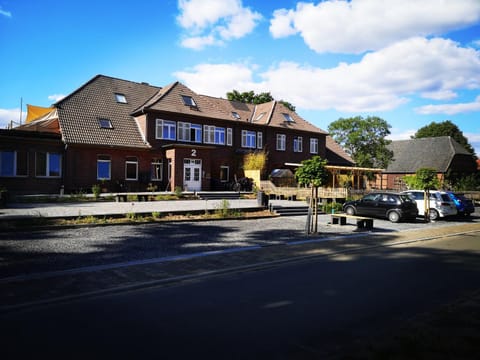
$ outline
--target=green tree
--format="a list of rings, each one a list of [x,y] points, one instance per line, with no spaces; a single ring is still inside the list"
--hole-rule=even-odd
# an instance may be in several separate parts
[[[318,188],[328,181],[328,171],[326,168],[327,160],[319,158],[321,156],[312,156],[314,157],[302,161],[300,167],[298,167],[295,173],[295,177],[298,183],[302,185],[311,187],[310,207],[314,213],[314,221],[309,224],[308,231],[315,233],[317,232],[318,222]]]
[[[425,222],[429,221],[430,217],[430,190],[436,189],[440,186],[439,182],[436,169],[430,168],[421,168],[417,170],[415,175],[417,183],[420,188],[424,190],[424,199],[425,209],[424,216]]]
[[[345,150],[355,161],[358,167],[375,167],[386,168],[393,158],[393,152],[386,147],[392,142],[385,137],[389,135],[391,126],[384,120],[378,117],[370,117],[365,118],[359,116],[350,118],[341,118],[331,123],[328,128],[328,131],[335,141],[341,145]]]
[[[475,155],[474,148],[470,144],[465,136],[464,136],[462,131],[453,123],[449,119],[440,123],[432,122],[430,124],[418,129],[416,133],[412,137],[412,139],[431,137],[449,136],[451,137],[473,155]]]
[[[244,103],[255,104],[260,104],[268,102],[275,100],[270,92],[264,92],[257,94],[254,93],[254,91],[240,92],[236,90],[232,90],[231,92],[227,92],[227,99],[231,101],[239,101]],[[288,102],[283,100],[278,101],[289,109],[295,112],[295,106]]]

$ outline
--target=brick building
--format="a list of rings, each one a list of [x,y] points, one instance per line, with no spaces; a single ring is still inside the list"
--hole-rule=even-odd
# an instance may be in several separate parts
[[[252,151],[268,151],[267,175],[274,169],[284,168],[316,155],[326,158],[330,165],[353,166],[353,161],[324,131],[316,127],[277,101],[255,105],[197,94],[178,81],[163,88],[146,84],[98,75],[54,105],[46,115],[14,129],[0,131],[0,183],[10,191],[18,193],[58,193],[62,188],[64,192],[90,191],[92,185],[100,183],[107,191],[141,191],[153,184],[160,191],[180,188],[191,191],[206,190],[223,190],[234,177],[243,177],[243,155]]]

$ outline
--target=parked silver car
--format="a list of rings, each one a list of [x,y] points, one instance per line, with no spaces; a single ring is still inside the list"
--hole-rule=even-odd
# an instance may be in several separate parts
[[[438,191],[430,190],[430,219],[435,220],[439,218],[456,215],[458,211],[454,202],[446,192],[442,191]],[[422,190],[410,190],[402,192],[409,195],[415,199],[419,213],[417,214],[420,216],[424,216],[425,212],[424,191]]]

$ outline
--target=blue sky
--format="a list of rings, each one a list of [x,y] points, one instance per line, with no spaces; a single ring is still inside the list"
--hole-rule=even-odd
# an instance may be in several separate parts
[[[291,0],[101,0],[64,1],[60,0],[0,0],[0,127],[4,129],[10,120],[20,121],[20,103],[25,117],[25,104],[48,106],[73,91],[98,74],[162,86],[178,80],[198,93],[221,97],[231,90],[263,92],[268,91],[278,100],[283,99],[295,105],[299,115],[326,131],[329,124],[341,117],[364,116],[379,116],[391,124],[391,139],[407,139],[419,128],[433,122],[452,121],[461,129],[480,156],[480,0],[336,0],[298,2]]]

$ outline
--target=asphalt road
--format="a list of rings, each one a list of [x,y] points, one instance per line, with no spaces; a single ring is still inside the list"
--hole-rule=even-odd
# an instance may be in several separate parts
[[[254,271],[199,279],[166,287],[157,287],[3,314],[0,318],[2,330],[2,359],[16,359],[24,356],[58,358],[92,358],[231,359],[295,359],[326,358],[343,353],[360,341],[382,335],[387,335],[407,319],[452,300],[479,287],[480,263],[480,236],[478,232],[465,235],[393,247],[371,249],[365,252],[345,254]]]

